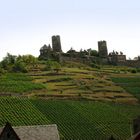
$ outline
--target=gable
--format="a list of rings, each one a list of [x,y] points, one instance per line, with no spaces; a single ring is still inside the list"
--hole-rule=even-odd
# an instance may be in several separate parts
[[[0,140],[20,140],[18,136],[12,127],[9,123],[6,123],[6,124],[2,131],[0,135]]]
[[[7,126],[7,124],[3,129],[3,131],[1,127],[0,129],[0,134],[1,132],[0,137],[1,135],[0,140],[3,140],[60,140],[58,131],[57,126],[58,125],[53,124],[51,125],[43,125],[27,126],[22,126],[14,127],[12,128],[11,126]],[[10,133],[11,138],[9,139],[8,139],[9,138],[5,136],[9,136]],[[8,138],[6,139],[2,139],[4,138]],[[7,133],[8,131],[9,133]]]

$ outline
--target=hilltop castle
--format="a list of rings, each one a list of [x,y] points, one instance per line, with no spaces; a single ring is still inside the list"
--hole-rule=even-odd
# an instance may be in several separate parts
[[[140,60],[139,56],[137,60],[127,60],[125,55],[121,52],[115,52],[115,51],[108,53],[107,44],[107,42],[105,41],[98,41],[98,51],[95,51],[95,49],[93,54],[92,52],[94,51],[90,49],[82,51],[82,50],[78,52],[74,50],[71,48],[67,53],[63,53],[61,46],[61,43],[60,36],[59,35],[53,36],[52,37],[52,48],[50,44],[48,45],[45,44],[42,48],[41,46],[39,58],[41,60],[55,60],[61,62],[66,61],[70,61],[86,63],[86,64],[89,63],[106,64],[115,65],[127,66],[134,67],[140,67]]]

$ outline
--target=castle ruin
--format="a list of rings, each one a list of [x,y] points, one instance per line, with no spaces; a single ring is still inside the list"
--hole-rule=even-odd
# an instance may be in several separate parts
[[[116,65],[124,66],[135,67],[140,67],[140,59],[136,60],[127,60],[125,55],[121,52],[114,52],[116,51],[110,52],[108,55],[107,42],[103,40],[104,41],[98,41],[98,50],[96,55],[91,55],[91,51],[90,49],[78,52],[72,49],[70,49],[67,53],[63,53],[62,49],[61,48],[61,43],[60,36],[59,35],[53,36],[52,37],[52,48],[50,44],[47,46],[48,45],[44,45],[42,48],[41,46],[39,58],[41,60],[55,60],[60,62],[65,61],[71,61],[84,63],[88,64],[93,63],[99,64]]]

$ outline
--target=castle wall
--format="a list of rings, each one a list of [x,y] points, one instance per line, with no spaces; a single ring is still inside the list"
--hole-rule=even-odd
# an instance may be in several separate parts
[[[140,60],[127,60],[126,62],[126,66],[133,67],[140,68]]]
[[[117,65],[125,64],[126,60],[126,55],[117,55],[115,54],[108,57],[108,59],[110,64]]]
[[[88,57],[88,56],[83,58],[79,57],[72,57],[61,55],[61,60],[60,58],[61,62],[66,61],[81,62],[79,63],[89,64],[93,62],[97,64],[108,64],[108,60],[105,58],[101,58],[93,56],[92,57]]]
[[[133,67],[136,68],[140,68],[140,60],[125,60],[127,61],[122,62],[124,61],[120,62],[117,62],[116,65],[123,66]]]

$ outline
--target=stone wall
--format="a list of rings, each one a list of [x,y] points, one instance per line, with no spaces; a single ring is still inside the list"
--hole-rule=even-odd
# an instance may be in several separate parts
[[[133,67],[140,68],[140,60],[127,60],[126,62],[126,66]]]
[[[106,58],[102,58],[93,56],[90,57],[88,56],[82,57],[84,58],[78,57],[72,57],[61,55],[61,60],[60,58],[61,62],[68,61],[79,62],[80,63],[89,64],[93,62],[93,63],[100,64],[108,64],[108,60]]]

